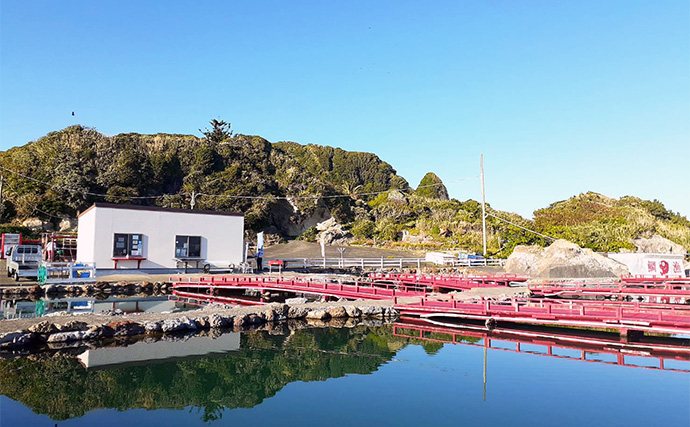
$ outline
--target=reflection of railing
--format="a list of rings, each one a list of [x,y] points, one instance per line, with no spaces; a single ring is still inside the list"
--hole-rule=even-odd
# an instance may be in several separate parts
[[[538,332],[508,329],[495,329],[491,332],[467,326],[449,327],[439,327],[406,319],[402,322],[396,322],[393,326],[393,335],[401,337],[442,343],[457,344],[530,354],[565,359],[649,369],[657,369],[681,372],[690,372],[690,347],[686,340],[676,339],[677,343],[658,343],[624,342],[610,337],[581,335],[542,331]],[[655,361],[656,367],[632,363],[632,357],[639,357]],[[668,360],[687,362],[687,369],[679,369],[665,366]],[[615,356],[615,361],[607,361],[593,356],[597,354],[610,354]],[[560,350],[574,350],[578,352],[576,356],[569,355]],[[499,345],[502,343],[515,343],[514,348]],[[471,342],[474,340],[482,340],[482,342]]]
[[[180,302],[186,304],[202,307],[212,304],[243,305],[243,306],[260,305],[266,304],[267,303],[259,300],[252,300],[245,296],[241,297],[214,296],[212,295],[174,290],[173,295],[169,296],[169,301]]]

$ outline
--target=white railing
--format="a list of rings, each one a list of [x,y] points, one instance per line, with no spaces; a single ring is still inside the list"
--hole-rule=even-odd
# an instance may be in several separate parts
[[[491,266],[503,266],[507,260],[503,259],[495,259],[491,258],[479,259],[472,259],[468,258],[466,259],[457,259],[446,262],[446,265],[450,265],[456,267],[468,267]]]
[[[389,258],[381,257],[379,258],[299,258],[281,259],[284,263],[284,268],[349,268],[394,268],[415,267],[420,268],[424,264],[431,264],[424,258]],[[458,259],[446,261],[445,265],[456,267],[500,266],[504,264],[506,260],[500,259]]]

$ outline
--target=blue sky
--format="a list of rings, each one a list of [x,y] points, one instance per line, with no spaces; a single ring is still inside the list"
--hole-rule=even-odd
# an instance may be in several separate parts
[[[452,197],[479,199],[479,153],[485,156],[487,199],[493,207],[530,216],[533,210],[589,190],[615,197],[630,195],[661,200],[668,208],[690,216],[688,166],[690,162],[690,7],[687,0],[634,1],[399,1],[180,1],[116,2],[3,0],[0,6],[0,150],[20,145],[78,122],[110,135],[125,132],[197,133],[212,117],[230,121],[237,132],[260,135],[271,141],[287,140],[375,152],[415,186],[426,172],[434,171],[446,182]]]

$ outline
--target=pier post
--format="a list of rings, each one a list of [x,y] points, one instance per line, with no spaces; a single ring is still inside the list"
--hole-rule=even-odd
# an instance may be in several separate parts
[[[638,341],[644,334],[644,332],[643,331],[628,329],[630,328],[620,328],[620,333],[621,341],[626,342]]]

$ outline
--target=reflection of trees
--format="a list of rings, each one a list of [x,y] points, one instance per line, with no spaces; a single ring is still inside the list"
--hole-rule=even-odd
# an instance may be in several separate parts
[[[0,361],[0,393],[19,401],[37,413],[49,415],[52,419],[66,419],[80,416],[95,408],[115,408],[121,410],[136,408],[149,409],[199,407],[204,421],[209,421],[222,417],[223,408],[253,407],[275,394],[287,384],[294,381],[320,381],[352,373],[369,374],[391,358],[406,340],[391,336],[390,328],[371,328],[359,327],[352,329],[339,328],[298,330],[287,336],[274,336],[262,331],[242,334],[242,350],[220,356],[208,356],[196,359],[139,366],[129,366],[97,371],[85,371],[76,360],[62,357],[39,361],[22,359]]]

